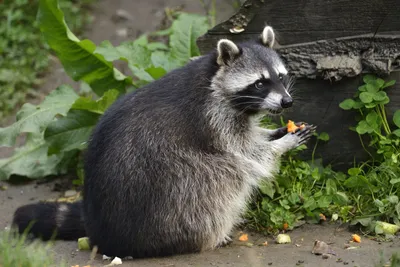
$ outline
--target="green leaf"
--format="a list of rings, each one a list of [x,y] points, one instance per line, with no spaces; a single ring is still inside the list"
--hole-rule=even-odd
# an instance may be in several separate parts
[[[60,60],[67,74],[75,81],[81,80],[89,84],[95,93],[100,96],[106,91],[110,89],[115,89],[120,92],[124,92],[127,85],[131,83],[131,79],[123,74],[113,67],[112,63],[105,60],[103,56],[94,53],[96,47],[94,43],[89,40],[80,41],[68,28],[64,19],[64,15],[60,9],[57,0],[40,0],[39,4],[38,19],[40,29],[43,33],[45,39],[49,46],[53,49]]]
[[[326,188],[328,196],[329,195],[335,194],[337,191],[337,187],[335,181],[332,179],[328,179],[326,183]]]
[[[396,205],[395,209],[398,215],[398,218],[400,218],[400,202]]]
[[[48,125],[54,118],[58,114],[65,116],[78,96],[72,88],[68,86],[60,86],[49,94],[41,104],[37,106],[35,106],[29,103],[24,104],[17,114],[15,123],[5,128],[0,128],[0,146],[14,146],[17,136],[21,133],[43,133]]]
[[[398,137],[400,137],[400,129],[397,129],[392,132],[392,133]]]
[[[381,120],[379,116],[375,111],[370,111],[366,117],[366,121],[370,127],[374,130],[378,130],[379,126],[379,125],[381,122]]]
[[[373,94],[372,94],[368,92],[362,92],[359,97],[362,102],[365,103],[371,103],[373,100]]]
[[[390,184],[395,184],[400,183],[400,178],[395,178],[397,179],[392,179],[390,180]]]
[[[374,75],[368,74],[363,77],[363,81],[368,84],[369,83],[371,83],[376,80],[376,77]]]
[[[262,193],[266,195],[272,199],[274,195],[275,191],[275,189],[274,184],[270,181],[264,181],[260,184],[259,188]]]
[[[395,204],[399,203],[399,197],[395,195],[392,195],[387,198],[390,203]]]
[[[191,57],[200,55],[200,52],[197,46],[196,41],[199,37],[207,32],[208,26],[207,18],[203,16],[192,14],[181,13],[175,21],[173,22],[171,27],[172,31],[170,38],[171,55],[181,64],[185,64],[189,61]]]
[[[393,117],[393,121],[395,125],[399,128],[400,128],[400,110],[398,110],[394,113]]]
[[[384,203],[380,200],[379,199],[375,199],[374,202],[377,207],[384,207]]]
[[[86,148],[87,142],[89,138],[93,128],[96,124],[98,120],[100,115],[83,110],[72,110],[66,115],[68,116],[62,118],[55,121],[49,125],[45,132],[45,139],[50,145],[48,153],[51,154],[56,154],[62,152],[70,151],[75,149],[82,150]]]
[[[340,191],[336,192],[336,194],[332,196],[332,198],[333,202],[339,205],[346,205],[349,201],[348,196],[343,192],[338,192]]]
[[[328,141],[330,137],[329,138],[329,134],[325,132],[321,132],[318,136],[318,139],[324,141]]]
[[[382,91],[380,91],[378,92],[373,94],[373,99],[376,101],[384,101],[387,97],[387,96],[386,92]]]
[[[164,76],[168,72],[163,68],[158,66],[154,66],[152,60],[152,51],[150,50],[140,42],[137,40],[122,43],[119,47],[115,47],[108,41],[102,42],[100,46],[96,50],[96,52],[102,54],[106,59],[110,61],[121,60],[128,62],[128,66],[134,75],[139,79],[147,82],[151,82]]]
[[[307,199],[306,200],[303,205],[304,207],[304,208],[308,209],[312,211],[313,210],[317,207],[316,203],[313,197],[311,197]]]
[[[358,168],[352,168],[348,169],[348,174],[352,176],[355,176],[361,173],[361,170]]]
[[[3,159],[0,159],[0,180],[5,180],[9,179],[11,175],[25,176],[33,179],[40,178],[50,175],[65,173],[66,169],[60,169],[59,166],[63,159],[63,154],[48,156],[48,144],[43,139],[42,134],[32,134],[28,134],[26,142],[24,146],[16,149],[11,157]]]
[[[345,110],[349,110],[353,108],[355,101],[352,99],[346,99],[340,103],[339,106],[341,108]]]
[[[383,85],[382,89],[386,88],[387,87],[392,86],[397,82],[394,80],[392,80],[387,82]]]
[[[89,97],[81,97],[76,100],[72,105],[72,109],[82,110],[86,110],[95,113],[99,114],[103,114],[114,101],[118,98],[119,94],[118,90],[113,89],[111,90],[107,90],[101,98],[97,100],[93,100]]]
[[[323,208],[327,208],[330,204],[332,200],[332,196],[321,196],[323,197],[319,198],[317,202],[318,202],[318,207]]]
[[[372,218],[370,217],[366,217],[368,218],[360,218],[354,219],[351,223],[351,225],[355,225],[355,224],[359,223],[364,226],[366,227],[370,225],[372,221]]]
[[[359,122],[356,128],[357,133],[362,134],[368,133],[372,133],[373,132],[373,128],[364,120],[363,120]]]
[[[371,84],[367,84],[366,87],[366,91],[372,94],[374,94],[379,91],[379,87],[374,83],[369,83]]]

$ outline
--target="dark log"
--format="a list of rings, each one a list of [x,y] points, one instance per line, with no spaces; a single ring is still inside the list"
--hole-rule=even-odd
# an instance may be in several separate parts
[[[215,48],[219,39],[226,38],[239,42],[255,38],[259,35],[266,24],[271,25],[275,30],[277,41],[275,48],[282,56],[288,67],[291,74],[297,77],[295,97],[298,96],[292,109],[284,115],[285,120],[305,121],[317,125],[319,132],[328,132],[331,138],[329,142],[318,144],[315,157],[322,157],[325,163],[332,163],[335,168],[344,169],[350,166],[353,162],[367,159],[368,155],[361,145],[358,134],[348,129],[356,125],[355,112],[339,109],[339,102],[351,97],[362,83],[362,73],[372,73],[382,76],[385,80],[394,79],[398,81],[393,87],[386,89],[391,100],[387,107],[390,122],[394,111],[400,108],[400,47],[400,0],[394,0],[335,0],[287,0],[283,1],[271,0],[247,0],[238,12],[228,20],[218,25],[197,40],[201,52],[205,53]],[[314,142],[310,142],[310,148],[303,154],[304,158],[310,158]],[[368,146],[368,137],[364,136],[364,140]]]
[[[237,35],[241,36],[230,35],[234,39],[245,39],[252,38],[260,33],[265,24],[271,25],[278,34],[277,40],[280,45],[285,45],[351,36],[392,31],[398,31],[400,28],[400,0],[287,0],[283,1],[279,0],[247,0],[242,6],[239,11],[226,21],[221,23],[209,31],[204,38],[200,39],[199,45],[207,50],[211,48],[208,40],[212,40],[215,36],[219,37],[229,35],[231,29],[235,28],[245,30]]]

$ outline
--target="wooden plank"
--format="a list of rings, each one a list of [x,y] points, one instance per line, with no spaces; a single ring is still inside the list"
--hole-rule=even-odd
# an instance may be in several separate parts
[[[201,42],[206,42],[209,38],[213,39],[214,35],[225,35],[230,33],[229,30],[235,27],[243,28],[245,31],[237,35],[245,38],[249,38],[245,35],[253,36],[259,34],[265,25],[268,24],[274,28],[277,34],[277,40],[279,44],[284,45],[306,42],[379,32],[395,31],[400,29],[400,4],[398,0],[285,0],[284,2],[276,0],[247,0],[242,6],[240,10],[228,20],[216,26],[207,33],[206,38],[202,38]]]

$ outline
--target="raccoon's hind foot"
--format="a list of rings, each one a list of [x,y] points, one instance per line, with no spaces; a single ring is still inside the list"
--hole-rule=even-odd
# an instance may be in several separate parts
[[[301,145],[306,143],[311,137],[314,133],[316,129],[316,126],[312,125],[305,124],[305,127],[293,133],[286,133],[282,138],[274,140],[273,142],[274,146],[275,149],[278,153],[283,154]]]
[[[217,246],[217,248],[225,247],[226,246],[230,245],[233,241],[231,237],[227,235],[227,236],[224,237],[224,241],[223,239]]]

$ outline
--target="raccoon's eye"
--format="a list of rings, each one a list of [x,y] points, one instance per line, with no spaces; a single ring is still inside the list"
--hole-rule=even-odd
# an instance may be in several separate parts
[[[283,76],[284,75],[280,74],[278,76],[280,80],[283,80]]]
[[[259,89],[263,88],[264,84],[261,82],[256,82],[255,85],[256,88]]]

